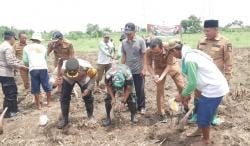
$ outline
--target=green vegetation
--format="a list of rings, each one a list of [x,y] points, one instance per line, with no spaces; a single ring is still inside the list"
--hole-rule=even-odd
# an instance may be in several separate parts
[[[228,38],[231,42],[232,43],[234,48],[250,48],[250,42],[249,40],[250,36],[250,32],[222,32],[221,34]],[[74,48],[78,51],[89,52],[93,52],[98,50],[98,45],[99,41],[103,38],[99,37],[101,38],[82,38],[75,40],[71,40],[72,44],[73,42]],[[198,40],[204,35],[201,33],[198,33],[194,34],[183,34],[182,36],[182,40],[187,44],[194,48],[197,46]],[[119,44],[119,38],[121,33],[119,33],[115,32],[117,33],[112,33],[111,37],[115,43],[116,46],[120,45]],[[142,35],[141,33],[140,35]],[[165,38],[164,40],[166,40]]]
[[[234,48],[249,48],[250,46],[250,42],[249,40],[250,36],[250,32],[221,32],[221,34],[225,36],[225,37],[229,39],[232,44]],[[183,41],[187,44],[188,44],[192,47],[196,47],[199,39],[204,35],[201,33],[197,33],[199,34],[184,34],[182,35]]]
[[[67,34],[63,35],[74,44],[73,45],[76,51],[87,52],[91,52],[98,51],[98,45],[102,37],[103,32],[109,32],[111,33],[111,37],[116,46],[118,47],[120,42],[119,41],[119,37],[120,39],[121,32],[111,32],[111,28],[101,28],[96,24],[88,24],[87,31],[86,33],[85,33],[81,31],[76,31],[68,32]],[[250,26],[245,26],[240,28],[234,29],[228,27],[232,25],[233,24],[237,24],[242,25],[242,21],[236,21],[223,28],[220,28],[222,34],[230,40],[234,48],[250,48],[250,40],[249,42],[250,34]],[[196,47],[199,39],[203,36],[202,32],[195,33],[191,33],[192,28],[194,27],[188,26],[187,29],[187,33],[182,34],[181,36],[183,41],[187,44],[194,48]],[[34,31],[29,29],[25,30],[18,30],[13,27],[10,28],[5,26],[0,26],[0,43],[3,40],[2,35],[4,31],[9,30],[13,31],[17,33],[21,31],[25,31],[28,35],[29,39]],[[42,33],[44,41],[42,44],[47,45],[50,40],[53,31],[49,32],[44,31]],[[136,35],[148,37],[147,36],[146,29],[141,29]],[[191,17],[191,15],[188,20],[190,21],[194,19],[197,23],[201,23],[200,22],[198,18],[197,20],[195,16]],[[162,39],[165,41],[173,37],[163,37]],[[178,36],[173,36],[180,38],[180,35],[176,35]]]

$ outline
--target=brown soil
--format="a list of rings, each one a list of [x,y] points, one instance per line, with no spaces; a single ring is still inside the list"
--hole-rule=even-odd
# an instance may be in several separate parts
[[[139,122],[136,124],[131,124],[128,112],[122,113],[120,119],[113,119],[113,123],[109,128],[102,127],[101,122],[105,115],[104,100],[103,102],[104,95],[100,93],[94,94],[95,100],[95,107],[94,114],[98,124],[89,124],[86,116],[85,107],[82,99],[73,97],[71,101],[70,118],[70,125],[63,130],[59,130],[55,127],[60,116],[59,96],[53,95],[52,108],[43,107],[41,111],[35,110],[32,96],[27,98],[18,106],[23,110],[16,117],[9,119],[4,119],[4,133],[0,137],[0,145],[86,145],[157,145],[180,146],[190,145],[192,143],[199,140],[199,138],[187,138],[186,134],[196,129],[196,125],[186,125],[184,132],[177,132],[176,125],[178,117],[174,116],[168,116],[168,123],[163,124],[158,122],[158,117],[156,113],[155,84],[148,78],[146,83],[147,109],[146,116],[138,115]],[[235,49],[234,54],[234,70],[231,93],[225,98],[219,108],[219,115],[224,121],[221,125],[212,127],[211,139],[216,146],[222,145],[229,146],[245,146],[250,145],[250,88],[250,49]],[[174,97],[177,93],[176,88],[171,78],[168,77],[166,85],[166,97]],[[95,65],[97,54],[91,53],[79,53],[78,56],[89,61]],[[43,127],[39,127],[39,116],[42,114],[47,114],[49,121],[47,125]],[[19,97],[23,96],[20,88],[20,93]],[[3,98],[1,96],[0,104]],[[43,98],[44,102],[47,99]],[[21,88],[22,86],[17,86]]]

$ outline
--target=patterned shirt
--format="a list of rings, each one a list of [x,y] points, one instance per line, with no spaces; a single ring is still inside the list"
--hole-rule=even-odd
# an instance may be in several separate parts
[[[4,41],[0,46],[0,76],[9,77],[14,77],[14,69],[19,68],[21,64],[20,62],[21,61],[17,59],[14,53],[14,50],[12,46],[6,41]]]

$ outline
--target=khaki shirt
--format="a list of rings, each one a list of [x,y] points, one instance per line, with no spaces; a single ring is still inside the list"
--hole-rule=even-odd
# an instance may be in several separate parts
[[[74,52],[73,45],[68,40],[64,39],[63,42],[62,46],[61,44],[57,44],[56,41],[51,41],[48,45],[48,54],[53,51],[54,51],[55,60],[54,65],[57,66],[58,60],[59,58],[63,58],[67,60],[68,59],[74,56]]]
[[[146,52],[147,65],[148,65],[152,66],[154,61],[154,69],[157,70],[163,70],[165,69],[167,65],[171,65],[172,66],[176,64],[178,65],[178,61],[174,56],[170,54],[164,49],[163,48],[163,52],[160,54],[155,55],[149,48]]]
[[[203,51],[209,55],[213,58],[214,62],[221,71],[223,73],[224,73],[227,80],[230,80],[232,75],[232,67],[233,63],[232,58],[232,44],[224,37],[220,35],[219,35],[213,40],[208,40],[205,38],[203,38],[199,41],[197,49],[198,47],[198,49]]]
[[[16,43],[13,48],[14,48],[15,54],[17,59],[22,60],[23,52],[23,48],[28,44],[22,44],[19,42],[20,43]]]

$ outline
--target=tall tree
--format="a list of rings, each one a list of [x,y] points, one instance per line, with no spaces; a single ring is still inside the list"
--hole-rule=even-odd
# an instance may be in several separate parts
[[[181,24],[184,30],[184,33],[196,33],[201,31],[202,29],[201,25],[201,21],[200,18],[199,18],[194,15],[192,15],[187,18],[189,19],[185,19],[181,21]]]

